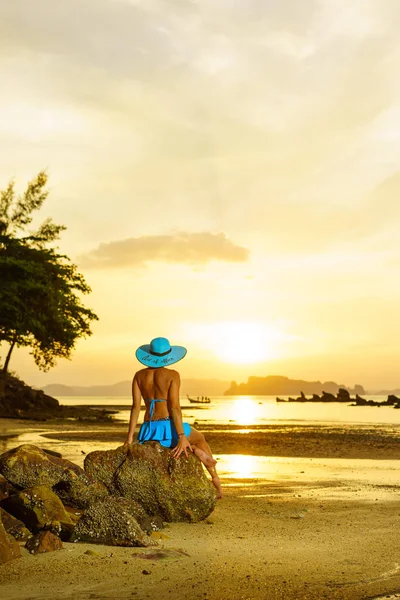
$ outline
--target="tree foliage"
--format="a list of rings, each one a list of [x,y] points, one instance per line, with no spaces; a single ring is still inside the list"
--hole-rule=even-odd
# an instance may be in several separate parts
[[[43,222],[36,231],[27,232],[27,227],[32,223],[33,213],[41,207],[48,194],[46,190],[47,176],[42,171],[34,181],[30,182],[24,194],[17,198],[13,182],[0,195],[0,343],[6,341],[11,345],[2,370],[7,371],[9,359],[14,346],[26,346],[31,348],[34,359],[39,368],[46,370],[55,365],[57,357],[69,358],[78,338],[91,335],[90,322],[98,319],[93,311],[82,305],[80,296],[91,291],[81,274],[67,256],[61,254],[54,248],[48,246],[58,239],[65,227],[55,224],[49,219]]]

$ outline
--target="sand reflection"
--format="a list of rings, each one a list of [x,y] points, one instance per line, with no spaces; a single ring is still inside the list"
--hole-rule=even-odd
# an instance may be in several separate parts
[[[218,469],[222,477],[231,480],[241,480],[242,484],[246,480],[257,480],[287,482],[289,481],[297,485],[308,485],[312,484],[324,486],[328,484],[343,484],[355,486],[370,484],[370,493],[376,497],[385,491],[399,494],[400,461],[396,460],[344,459],[322,459],[283,457],[271,457],[235,454],[222,454],[217,456],[218,462]],[[367,491],[363,490],[364,496]]]
[[[219,467],[221,473],[228,474],[230,478],[247,479],[259,478],[265,471],[265,467],[263,463],[265,462],[265,457],[235,454],[233,455],[221,455],[219,458]]]

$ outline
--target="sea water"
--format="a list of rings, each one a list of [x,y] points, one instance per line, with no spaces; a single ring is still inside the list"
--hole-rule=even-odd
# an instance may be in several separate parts
[[[201,430],[203,425],[206,436],[207,426],[243,427],[243,431],[251,431],[253,427],[261,428],[276,425],[334,425],[372,427],[400,434],[400,411],[391,407],[354,407],[347,403],[276,403],[276,396],[219,396],[211,398],[210,405],[190,404],[186,398],[181,398],[183,419]],[[400,461],[373,461],[359,460],[268,457],[230,454],[217,456],[219,472],[226,481],[237,481],[244,486],[246,480],[282,481],[288,478],[295,482],[306,479],[320,481],[323,473],[328,480],[348,478],[357,483],[362,473],[373,483],[396,483],[400,476]],[[83,467],[84,456],[91,451],[116,448],[121,444],[89,439],[82,441],[50,439],[44,436],[52,429],[44,423],[42,429],[27,429],[16,438],[8,439],[0,426],[0,453],[23,443],[30,443],[46,449],[58,451],[66,458]],[[83,396],[61,397],[57,399],[64,405],[84,405],[118,411],[114,418],[128,425],[131,402],[130,397],[93,397]],[[369,395],[365,398],[380,402],[385,401],[386,397]],[[90,426],[84,425],[83,430],[90,431]],[[143,411],[138,422],[143,419]],[[66,423],[64,431],[69,430]]]
[[[331,403],[315,402],[300,403],[290,402],[278,403],[275,396],[216,396],[211,398],[210,404],[191,404],[185,397],[181,398],[182,411],[184,420],[193,425],[196,421],[200,427],[202,423],[228,425],[262,425],[299,422],[312,424],[319,423],[380,424],[385,425],[396,424],[400,425],[400,409],[395,409],[391,406],[378,407],[368,406],[350,406],[351,402],[347,403],[329,402]],[[62,405],[86,405],[98,408],[107,408],[119,411],[115,418],[125,422],[129,421],[130,409],[132,401],[129,397],[107,397],[103,396],[95,397],[81,396],[61,397],[57,398]],[[366,395],[365,398],[380,402],[386,401],[387,396]],[[289,396],[281,396],[283,400]]]

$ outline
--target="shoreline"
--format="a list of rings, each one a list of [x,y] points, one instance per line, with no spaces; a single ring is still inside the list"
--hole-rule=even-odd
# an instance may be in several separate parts
[[[351,425],[335,424],[276,424],[264,426],[244,426],[203,423],[195,425],[199,430],[203,432],[212,449],[214,454],[235,454],[276,457],[365,459],[382,460],[400,460],[400,426],[373,426],[362,424]],[[7,419],[0,419],[0,453],[21,443],[50,444],[58,446],[61,453],[64,445],[89,443],[92,449],[98,443],[102,450],[106,444],[121,445],[125,439],[128,425],[122,421],[111,423],[87,423],[68,421],[29,422],[25,420]]]
[[[369,426],[280,424],[259,428],[228,426],[207,423],[199,427],[221,456],[222,471],[227,461],[239,459],[239,471],[231,478],[229,471],[222,477],[224,496],[211,516],[199,524],[171,523],[161,532],[158,549],[131,548],[65,543],[62,551],[32,556],[22,547],[22,558],[0,565],[0,593],[10,600],[49,600],[55,597],[65,600],[146,600],[155,597],[159,600],[170,600],[180,596],[218,600],[367,600],[397,593],[400,589],[400,542],[396,527],[400,521],[399,470],[400,447],[399,427],[387,427],[383,430]],[[36,438],[36,445],[67,453],[71,447],[93,449],[119,445],[126,433],[127,423],[32,422],[0,419],[0,453],[6,443],[11,448]],[[249,461],[265,463],[269,466],[262,477],[253,476],[251,471],[245,472]],[[329,452],[338,460],[318,459],[316,454]],[[356,449],[359,460],[349,460]],[[342,456],[335,453],[339,446]],[[279,452],[287,458],[279,458]]]

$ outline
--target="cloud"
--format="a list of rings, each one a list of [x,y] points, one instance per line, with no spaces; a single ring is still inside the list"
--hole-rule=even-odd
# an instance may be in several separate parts
[[[78,259],[81,266],[89,268],[114,268],[139,267],[151,262],[164,262],[197,266],[206,264],[212,261],[239,262],[244,262],[248,260],[249,254],[248,248],[235,244],[223,233],[188,233],[182,232],[171,235],[145,236],[115,241],[108,243],[101,243],[97,248],[82,256]]]
[[[7,149],[0,166],[0,174],[5,182],[21,167],[31,170],[44,165],[57,177],[64,197],[57,201],[65,223],[78,231],[74,252],[83,253],[103,239],[128,239],[134,218],[136,236],[163,234],[163,224],[155,220],[149,225],[148,214],[168,203],[176,230],[251,232],[252,246],[257,235],[270,252],[316,251],[353,236],[359,229],[366,236],[374,232],[375,224],[363,208],[369,209],[368,193],[391,175],[393,159],[400,139],[399,115],[391,109],[399,104],[400,88],[396,76],[400,63],[400,44],[395,25],[400,15],[398,0],[385,0],[384,6],[374,0],[286,0],[280,3],[273,0],[96,0],[61,2],[38,0],[32,12],[28,0],[15,0],[0,7],[2,25],[0,71],[3,87],[0,110],[7,117],[0,129],[0,140]],[[98,218],[81,237],[80,223],[87,223],[94,201]],[[75,249],[84,239],[88,245]],[[112,194],[113,212],[108,204]]]

